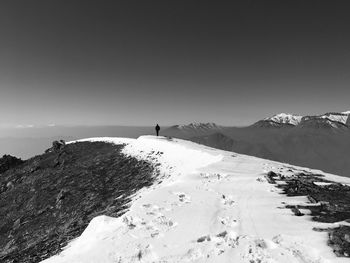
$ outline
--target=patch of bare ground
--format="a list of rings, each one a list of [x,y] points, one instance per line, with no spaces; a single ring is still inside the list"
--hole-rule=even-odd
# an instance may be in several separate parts
[[[94,216],[103,215],[118,217],[126,211],[132,195],[142,188],[152,185],[155,171],[150,163],[126,156],[121,153],[122,145],[116,145],[100,142],[81,142],[67,145],[56,142],[50,150],[0,174],[0,262],[6,263],[23,262],[37,262],[56,254],[71,240],[80,235]]]
[[[318,222],[330,223],[343,222],[350,222],[350,186],[342,184],[325,179],[323,175],[315,174],[297,173],[291,176],[285,176],[271,171],[265,176],[268,182],[283,190],[282,192],[288,196],[305,196],[308,198],[310,205],[286,205],[286,208],[291,209],[296,216],[304,216],[300,209],[308,209],[311,213],[312,219]],[[334,252],[337,256],[350,257],[350,227],[346,225],[340,225],[340,227],[320,229],[314,229],[317,231],[327,231],[329,236],[328,244],[333,248]],[[279,183],[283,180],[283,184]]]

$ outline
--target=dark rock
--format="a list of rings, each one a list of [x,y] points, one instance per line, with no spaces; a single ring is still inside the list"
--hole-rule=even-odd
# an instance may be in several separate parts
[[[210,241],[211,239],[209,235],[205,236],[204,236],[197,239],[197,242],[200,243],[206,241]]]
[[[1,157],[0,160],[0,174],[3,173],[8,170],[12,168],[14,168],[18,166],[19,165],[24,163],[24,161],[20,159],[10,155],[3,155],[2,159]]]
[[[10,190],[14,188],[14,186],[13,181],[12,183],[11,181],[7,183],[6,186],[6,190]]]
[[[13,230],[17,230],[20,226],[21,222],[20,218],[18,219],[14,222],[13,229]]]
[[[150,163],[126,156],[121,153],[122,146],[99,142],[83,142],[65,145],[61,141],[59,145],[55,143],[56,151],[51,150],[42,155],[34,157],[14,169],[7,170],[0,177],[0,263],[19,262],[33,263],[41,261],[60,252],[62,247],[82,233],[92,218],[99,215],[104,215],[117,217],[126,212],[132,196],[143,187],[151,186],[155,179],[154,175],[156,171]],[[12,185],[7,186],[11,181]]]
[[[276,184],[276,178],[280,177],[279,176],[279,175],[272,171],[268,172],[266,176],[265,176],[267,180],[270,184]]]
[[[301,213],[301,212],[297,206],[295,206],[291,208],[291,211],[297,216],[302,216],[305,214]]]
[[[56,141],[58,140],[54,141],[53,140],[52,147],[51,149],[55,152],[58,152],[64,148],[65,146],[65,142],[64,140]]]
[[[318,203],[317,198],[316,200],[313,196],[309,195],[307,197],[310,202],[313,203]]]
[[[300,212],[299,208],[309,209],[311,212],[312,219],[319,222],[332,223],[344,221],[350,222],[350,186],[334,182],[324,179],[322,175],[301,173],[299,174],[295,174],[284,179],[285,184],[278,184],[277,187],[282,189],[284,194],[291,196],[307,196],[312,205],[302,205],[294,206],[286,205],[286,208],[291,209],[295,215],[300,216],[304,215]],[[322,229],[318,228],[314,231],[325,231],[329,233],[329,240],[328,244],[333,248],[334,252],[337,256],[349,257],[350,253],[350,226],[342,226],[334,229]],[[318,185],[314,182],[322,182],[329,183],[329,185]],[[319,205],[314,206],[317,202]],[[270,177],[275,178],[271,174]]]
[[[329,239],[328,243],[333,249],[334,253],[338,256],[346,257],[350,257],[350,227],[348,226],[340,226],[340,227],[332,229],[329,230]]]

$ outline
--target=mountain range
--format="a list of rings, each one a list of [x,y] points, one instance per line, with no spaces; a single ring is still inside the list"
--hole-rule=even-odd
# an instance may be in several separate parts
[[[350,153],[350,111],[344,112],[331,112],[319,115],[305,116],[283,113],[262,119],[247,127],[232,127],[224,126],[213,123],[193,123],[186,125],[177,125],[165,127],[161,124],[161,135],[185,139],[216,148],[278,161],[319,169],[344,176],[350,176],[350,163],[347,158]],[[71,140],[97,136],[114,136],[136,138],[142,135],[154,133],[154,127],[116,126],[78,126],[74,127],[56,126],[48,127],[31,127],[0,130],[0,155],[11,154],[26,159],[41,153],[50,146],[51,142],[58,139]]]
[[[282,113],[260,120],[250,126],[244,127],[233,127],[221,126],[214,123],[194,123],[187,125],[176,125],[168,128],[162,132],[163,135],[186,139],[212,147],[216,148],[278,161],[319,169],[344,176],[350,177],[350,163],[347,158],[350,154],[350,111],[338,113],[331,112],[320,115],[312,116],[304,116]]]

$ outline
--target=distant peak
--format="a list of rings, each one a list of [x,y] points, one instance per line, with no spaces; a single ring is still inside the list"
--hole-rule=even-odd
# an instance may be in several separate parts
[[[218,128],[218,127],[215,123],[211,122],[206,123],[196,122],[192,122],[192,123],[184,125],[178,125],[178,128],[183,129],[189,129],[187,128],[196,129],[201,129],[206,128],[204,129]]]
[[[270,121],[268,120],[273,121],[279,123],[287,124],[298,125],[300,122],[303,116],[291,114],[289,113],[280,113],[275,115],[274,115],[271,117],[266,118],[263,120]]]
[[[348,123],[348,119],[350,114],[350,111],[346,111],[348,112],[343,112],[339,113],[335,112],[327,113],[319,116],[319,118],[327,119],[334,122],[338,122],[343,124],[347,124]]]

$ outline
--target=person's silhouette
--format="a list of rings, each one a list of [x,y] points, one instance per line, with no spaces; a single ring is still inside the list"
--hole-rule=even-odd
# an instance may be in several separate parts
[[[160,126],[157,124],[155,127],[156,132],[157,136],[159,136]]]

